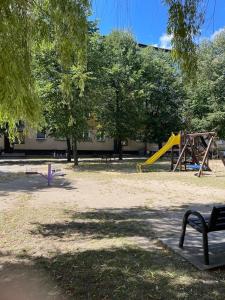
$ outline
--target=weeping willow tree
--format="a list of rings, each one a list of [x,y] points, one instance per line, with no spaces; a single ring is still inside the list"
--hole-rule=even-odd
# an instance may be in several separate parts
[[[32,60],[34,51],[38,51],[38,46],[42,43],[53,45],[58,54],[60,64],[63,70],[62,83],[62,89],[65,95],[69,95],[70,91],[69,70],[73,68],[74,56],[76,56],[77,65],[76,66],[80,71],[80,85],[82,90],[82,71],[85,70],[86,52],[87,17],[89,13],[90,4],[90,0],[1,0],[0,7],[0,127],[6,124],[11,138],[15,133],[15,124],[21,120],[25,121],[30,126],[37,124],[40,114],[40,106],[35,87],[35,83],[32,70]]]
[[[200,28],[204,21],[204,10],[202,4],[207,1],[201,0],[163,0],[168,6],[168,12],[169,16],[168,21],[168,32],[172,37],[172,53],[175,59],[176,59],[187,78],[192,78],[195,74],[197,67],[197,56],[196,52],[197,48],[196,42],[196,38],[200,33]]]

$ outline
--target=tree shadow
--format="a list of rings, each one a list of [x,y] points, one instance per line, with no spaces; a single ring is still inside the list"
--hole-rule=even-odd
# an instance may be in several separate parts
[[[35,223],[36,227],[37,228],[30,233],[41,235],[44,237],[51,237],[51,236],[59,238],[80,235],[85,238],[86,237],[97,239],[120,237],[134,237],[136,236],[149,238],[150,239],[156,236],[159,237],[164,237],[177,236],[179,241],[179,237],[181,230],[181,226],[184,213],[189,209],[194,209],[200,212],[205,216],[210,214],[213,206],[216,205],[220,205],[220,203],[210,203],[206,205],[199,203],[191,203],[176,207],[171,208],[165,207],[161,207],[158,209],[150,209],[146,207],[135,207],[127,209],[116,209],[112,208],[106,209],[98,209],[90,211],[80,212],[66,211],[71,221],[60,222],[45,224]]]
[[[0,196],[7,196],[9,192],[27,192],[29,193],[48,188],[50,189],[54,187],[63,189],[68,190],[72,190],[77,188],[73,186],[72,182],[65,177],[64,176],[60,176],[54,177],[49,187],[48,184],[47,178],[39,174],[36,174],[28,175],[20,172],[16,173],[4,172],[4,173],[1,178],[0,185]]]
[[[120,238],[137,238],[140,244],[148,247],[150,242],[157,238],[167,245],[171,238],[173,239],[173,244],[178,245],[181,232],[181,227],[183,216],[186,210],[191,208],[201,212],[204,215],[209,215],[215,202],[207,205],[202,204],[190,205],[186,205],[170,209],[166,208],[156,209],[147,209],[143,207],[136,207],[129,209],[111,209],[99,210],[76,213],[68,212],[72,220],[69,221],[45,224],[36,223],[36,229],[30,233],[34,235],[39,235],[43,237],[65,240],[70,239],[70,241],[77,240],[78,235],[80,239],[93,240]],[[200,261],[202,258],[202,235],[188,226],[186,238],[186,243],[189,249],[193,249],[193,255],[199,253]],[[209,245],[211,253],[225,252],[225,243],[224,232],[213,232],[209,234]]]
[[[126,160],[120,161],[116,160],[118,161],[107,161],[109,162],[101,161],[81,161],[77,169],[80,172],[102,172],[100,171],[108,172],[112,172],[131,173],[137,173],[136,167],[137,163],[137,160]]]
[[[47,165],[48,163],[57,164],[67,163],[67,160],[65,159],[54,159],[48,158],[44,159],[40,158],[34,159],[30,158],[32,159],[27,158],[25,159],[4,159],[0,158],[0,166],[4,165],[7,166],[17,165],[21,166],[30,165],[36,165],[45,164]]]
[[[101,159],[97,159],[95,160],[86,158],[88,159],[83,159],[79,161],[79,166],[76,166],[75,170],[79,172],[107,172],[130,173],[137,173],[137,164],[142,163],[147,159],[143,158],[125,158],[121,161],[117,160],[106,161]],[[34,167],[40,165],[46,165],[49,163],[56,165],[64,165],[72,170],[74,169],[74,166],[70,166],[71,163],[68,164],[66,160],[60,160],[52,159],[45,160],[41,159],[35,160],[26,159],[22,160],[21,159],[17,160],[5,160],[0,163],[3,168],[11,167],[15,165],[22,167],[29,167],[27,166]],[[170,161],[164,158],[163,158],[151,165],[143,167],[143,172],[166,172],[170,171]],[[0,171],[3,175],[6,172],[2,172],[0,167]],[[17,172],[12,172],[13,174]]]
[[[101,161],[81,161],[79,164],[78,168],[75,168],[80,172],[98,172],[102,171],[107,172],[131,173],[138,173],[137,166],[137,165],[141,163],[142,164],[147,159],[125,159],[121,161],[115,160],[117,161],[107,161],[109,162]],[[152,165],[143,167],[143,172],[169,172],[170,170],[170,161],[168,161],[164,159],[161,159]]]
[[[169,299],[177,299],[180,293],[178,289],[172,284],[173,280],[167,273],[176,270],[178,276],[180,276],[185,263],[178,259],[179,263],[174,267],[174,262],[168,254],[151,250],[147,251],[142,249],[137,249],[130,247],[123,249],[118,248],[94,250],[88,250],[83,252],[72,254],[59,254],[51,258],[39,258],[36,260],[37,264],[48,270],[53,278],[66,293],[73,295],[73,299],[164,299],[164,295]],[[186,288],[185,294],[188,294],[188,288]]]
[[[47,299],[87,299],[172,299],[215,299],[224,299],[225,282],[223,269],[212,272],[202,272],[198,271],[180,257],[164,248],[154,238],[155,229],[153,225],[161,220],[162,229],[168,234],[169,230],[163,227],[162,223],[166,217],[169,225],[171,220],[168,215],[178,215],[182,216],[184,211],[192,204],[190,203],[184,206],[171,208],[151,209],[144,207],[134,207],[130,209],[109,209],[80,212],[66,211],[71,218],[69,222],[42,224],[38,223],[35,231],[30,233],[34,235],[38,234],[47,239],[56,238],[60,240],[64,237],[79,233],[86,237],[97,238],[131,237],[144,237],[150,241],[148,247],[133,247],[129,246],[105,248],[68,252],[55,251],[39,257],[35,257],[26,253],[16,256],[17,263],[3,264],[3,270],[10,267],[12,282],[15,275],[15,270],[19,270],[23,274],[23,268],[34,268],[46,272],[54,286],[59,287],[62,292],[61,297],[53,296]],[[195,208],[203,212],[209,212],[213,204],[209,204],[206,208],[203,204],[196,203]],[[7,274],[0,272],[0,283]],[[180,231],[180,226],[175,226],[174,231]],[[70,243],[74,241],[70,239]]]
[[[17,263],[3,264],[4,275],[0,273],[0,287],[1,291],[5,283],[3,278],[8,277],[7,286],[8,291],[13,289],[14,293],[19,288],[20,278],[26,278],[29,289],[26,286],[25,292],[31,288],[33,289],[46,290],[46,286],[51,289],[53,287],[60,291],[60,296],[51,291],[47,293],[48,297],[37,298],[38,300],[43,299],[59,300],[60,299],[97,299],[95,300],[107,299],[194,299],[195,297],[199,299],[212,299],[213,295],[216,295],[216,299],[224,299],[224,293],[225,283],[220,274],[215,272],[213,277],[210,273],[203,273],[198,271],[192,267],[182,259],[165,250],[153,248],[148,250],[130,247],[124,248],[114,248],[108,249],[90,250],[74,253],[57,253],[50,257],[33,257],[26,254],[17,257]],[[30,283],[35,282],[33,270],[38,270],[42,280],[39,279],[38,285],[34,286]],[[9,300],[17,300],[21,298],[16,297]],[[32,300],[36,300],[36,298],[28,297]]]
[[[67,212],[70,213],[71,221],[67,221],[62,223],[53,223],[45,224],[35,223],[36,229],[31,232],[31,234],[36,234],[41,235],[44,237],[51,237],[51,236],[59,238],[67,237],[79,234],[79,235],[83,237],[87,237],[95,239],[111,238],[126,237],[135,237],[135,236],[152,238],[153,233],[149,227],[148,219],[148,215],[143,208],[131,208],[133,209],[103,210],[98,210],[89,212],[79,213]]]

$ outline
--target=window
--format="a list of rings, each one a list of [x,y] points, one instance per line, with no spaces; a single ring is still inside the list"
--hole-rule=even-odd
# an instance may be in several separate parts
[[[40,131],[38,131],[37,134],[36,139],[39,140],[45,140],[46,138],[46,131],[44,130]]]
[[[90,130],[83,132],[83,141],[86,142],[92,142],[92,131]]]
[[[99,142],[105,142],[106,138],[105,134],[103,133],[105,132],[97,132],[96,136],[96,140]]]

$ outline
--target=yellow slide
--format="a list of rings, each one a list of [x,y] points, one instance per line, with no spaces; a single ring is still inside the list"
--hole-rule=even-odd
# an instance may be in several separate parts
[[[180,134],[176,135],[172,134],[165,145],[143,163],[138,165],[137,168],[138,166],[139,171],[141,171],[141,167],[146,165],[150,165],[154,163],[156,161],[164,154],[169,150],[175,145],[179,145],[180,143]]]

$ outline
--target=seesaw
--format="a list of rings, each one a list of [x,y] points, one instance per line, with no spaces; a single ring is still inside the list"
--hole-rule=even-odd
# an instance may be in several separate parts
[[[37,174],[43,176],[46,180],[47,178],[48,185],[49,187],[52,181],[55,176],[65,176],[66,174],[59,169],[52,168],[52,165],[50,164],[48,164],[48,170],[47,174],[42,173],[38,171],[35,169],[26,169],[26,174],[31,175]]]

